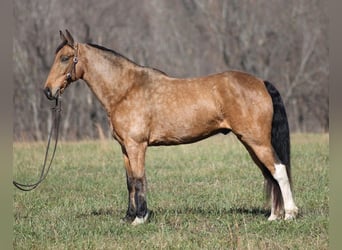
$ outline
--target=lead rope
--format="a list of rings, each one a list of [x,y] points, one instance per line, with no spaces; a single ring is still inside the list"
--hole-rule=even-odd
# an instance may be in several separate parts
[[[38,187],[38,186],[46,177],[49,171],[53,161],[55,154],[57,146],[59,130],[60,117],[61,109],[61,101],[60,94],[58,93],[55,106],[51,109],[54,111],[54,124],[51,125],[50,133],[49,133],[47,146],[43,165],[39,179],[36,183],[30,184],[22,184],[15,181],[13,181],[14,186],[23,191],[30,191]],[[46,170],[46,165],[50,146],[53,130],[55,130],[55,143],[51,158],[48,166]]]

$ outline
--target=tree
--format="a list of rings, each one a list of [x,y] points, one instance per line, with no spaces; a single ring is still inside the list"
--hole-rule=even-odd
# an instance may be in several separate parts
[[[51,106],[42,93],[42,89],[54,57],[54,52],[59,43],[58,30],[68,28],[78,41],[97,43],[120,52],[139,64],[157,68],[175,77],[192,77],[210,74],[232,69],[243,70],[273,82],[280,91],[285,103],[290,123],[291,131],[308,132],[328,131],[329,120],[328,113],[328,79],[329,73],[327,31],[328,21],[325,2],[321,0],[278,1],[274,0],[230,0],[200,1],[188,0],[170,1],[150,0],[102,1],[60,0],[42,1],[36,0],[26,1],[14,0],[15,28],[13,43],[14,73],[14,140],[45,140],[51,121]],[[63,95],[63,113],[60,133],[64,139],[98,138],[100,134],[110,138],[106,114],[94,96],[81,80],[67,89]]]

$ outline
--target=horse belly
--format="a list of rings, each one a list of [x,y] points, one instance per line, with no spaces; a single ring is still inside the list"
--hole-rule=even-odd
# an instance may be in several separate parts
[[[224,128],[222,125],[222,120],[218,112],[215,107],[208,105],[210,106],[201,106],[197,108],[191,107],[175,109],[168,109],[158,115],[153,120],[153,124],[150,136],[149,145],[175,145],[195,142],[208,137],[219,132]]]

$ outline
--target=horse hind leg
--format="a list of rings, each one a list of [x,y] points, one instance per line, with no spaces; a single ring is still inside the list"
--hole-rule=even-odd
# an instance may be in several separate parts
[[[265,186],[266,200],[271,202],[271,214],[268,219],[269,220],[275,220],[281,217],[283,206],[283,202],[281,194],[280,188],[277,182],[272,176],[269,171],[266,167],[259,159],[252,148],[246,143],[242,141],[241,141],[249,153],[251,157],[261,171],[265,179]]]
[[[259,143],[248,143],[245,141],[240,139],[245,146],[254,161],[260,168],[266,180],[266,190],[267,198],[271,199],[271,214],[267,220],[275,220],[280,218],[285,210],[285,218],[286,220],[295,218],[298,212],[298,209],[295,205],[292,195],[289,179],[287,175],[286,169],[285,165],[281,164],[276,155],[271,145],[263,145]]]
[[[273,174],[274,178],[276,179],[279,184],[283,198],[284,202],[285,216],[285,220],[288,220],[293,219],[297,216],[298,212],[298,209],[295,204],[292,195],[290,182],[287,174],[286,167],[286,166],[280,163],[276,164],[275,165],[275,171]]]

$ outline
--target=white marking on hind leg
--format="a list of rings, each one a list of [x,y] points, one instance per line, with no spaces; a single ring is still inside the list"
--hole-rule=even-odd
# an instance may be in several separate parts
[[[285,165],[281,164],[275,164],[275,172],[273,176],[277,181],[279,184],[280,188],[283,198],[284,202],[285,214],[285,220],[294,219],[298,213],[298,209],[295,204],[293,199],[290,185],[289,180],[287,174]]]

